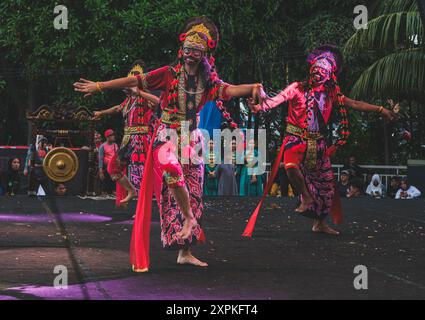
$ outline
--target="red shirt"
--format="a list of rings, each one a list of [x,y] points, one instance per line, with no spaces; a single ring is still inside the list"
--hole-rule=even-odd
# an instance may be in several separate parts
[[[285,102],[288,102],[288,111],[287,122],[298,127],[305,129],[307,126],[307,101],[306,93],[301,82],[294,82],[287,87],[277,95],[275,97],[266,99],[261,105],[263,111],[269,110]],[[332,111],[333,105],[337,102],[336,98],[334,99],[327,97],[324,103],[323,109],[321,111],[325,124],[327,124],[329,120]],[[342,101],[344,102],[346,96],[342,96]]]
[[[160,90],[164,91],[161,101],[161,108],[164,109],[168,106],[168,98],[172,82],[175,80],[175,72],[171,66],[164,66],[141,76],[141,82],[138,87],[142,90]],[[199,113],[207,101],[210,101],[220,99],[227,100],[230,98],[226,95],[226,91],[229,84],[219,81],[218,84],[209,90],[204,90],[202,83],[199,84],[199,92],[203,91],[197,95],[197,102],[196,111]],[[185,114],[186,108],[184,89],[180,88],[180,84],[182,84],[184,88],[185,83],[183,79],[178,79],[179,83],[179,98],[178,96],[179,104],[178,108],[180,113]],[[184,72],[182,72],[182,77],[184,77]]]

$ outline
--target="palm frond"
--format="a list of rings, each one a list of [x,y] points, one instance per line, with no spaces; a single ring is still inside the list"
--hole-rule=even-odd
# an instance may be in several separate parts
[[[344,47],[344,53],[355,53],[365,48],[370,48],[388,50],[403,47],[411,47],[415,45],[423,43],[423,30],[421,18],[418,11],[409,11],[405,12],[398,12],[382,15],[371,20],[368,24],[368,29],[358,30],[346,43]]]
[[[386,97],[403,98],[412,98],[410,100],[425,101],[425,49],[420,48],[399,51],[389,55],[377,61],[365,71],[361,75],[351,90],[351,95],[355,98],[373,99]]]
[[[375,13],[379,15],[397,12],[410,11],[417,11],[418,9],[416,0],[386,0],[384,1],[379,1],[379,3],[376,8]]]

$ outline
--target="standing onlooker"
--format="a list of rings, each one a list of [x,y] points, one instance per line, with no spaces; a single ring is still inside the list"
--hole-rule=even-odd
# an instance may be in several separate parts
[[[395,199],[411,199],[416,198],[421,196],[421,193],[416,187],[409,185],[407,178],[404,178],[401,182],[400,188],[397,193]]]
[[[236,166],[233,164],[220,164],[216,166],[215,176],[217,177],[218,185],[218,196],[229,195],[233,196],[238,195],[238,191],[236,177]]]
[[[393,199],[395,198],[397,193],[400,188],[400,178],[395,176],[391,178],[389,187],[388,188],[387,193],[387,197]]]
[[[347,197],[350,187],[350,178],[349,173],[347,170],[343,170],[340,175],[340,178],[337,184],[337,188],[339,193],[341,197]]]
[[[46,155],[50,151],[51,147],[48,146],[48,139],[42,136],[37,136],[36,144],[33,144],[29,147],[25,163],[24,171],[24,175],[28,177],[29,184],[28,189],[28,196],[36,196],[41,186],[45,194],[49,194],[49,182],[47,177],[43,169],[43,162]]]
[[[263,196],[263,176],[258,174],[258,160],[253,161],[258,158],[258,150],[256,147],[256,143],[253,139],[248,142],[248,148],[246,152],[245,158],[245,162],[241,169],[240,186],[240,190],[239,192],[240,196]]]
[[[102,193],[113,194],[116,188],[115,184],[112,180],[108,172],[107,171],[107,167],[109,163],[112,158],[118,151],[118,145],[114,142],[116,141],[114,131],[111,129],[107,129],[105,133],[106,142],[102,144],[99,148],[99,177],[102,182]]]
[[[343,170],[345,170],[349,172],[351,178],[363,178],[363,170],[357,163],[355,156],[351,156],[348,158],[348,162],[345,166],[344,164]]]
[[[371,179],[371,181],[366,190],[366,194],[367,194],[377,199],[379,199],[384,197],[384,187],[382,183],[381,184],[381,179],[379,175],[380,174],[374,174]]]

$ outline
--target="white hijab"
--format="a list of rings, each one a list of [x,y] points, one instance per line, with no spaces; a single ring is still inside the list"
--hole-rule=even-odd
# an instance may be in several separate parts
[[[381,178],[380,178],[379,174],[374,174],[368,187],[367,188],[366,193],[372,195],[376,192],[379,192],[382,196],[383,192],[383,186],[381,182]],[[373,184],[376,180],[378,183],[378,185],[377,186]]]

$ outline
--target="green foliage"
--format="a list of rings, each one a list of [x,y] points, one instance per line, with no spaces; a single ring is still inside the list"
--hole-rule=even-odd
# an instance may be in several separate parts
[[[369,22],[368,29],[357,31],[346,43],[344,49],[345,53],[355,54],[365,50],[374,50],[378,56],[374,63],[359,77],[352,91],[353,95],[358,97],[379,98],[387,96],[397,99],[408,99],[419,101],[425,101],[424,81],[425,77],[425,60],[423,48],[424,35],[422,21],[415,1],[409,0],[389,0],[381,2],[377,9],[377,16]]]

